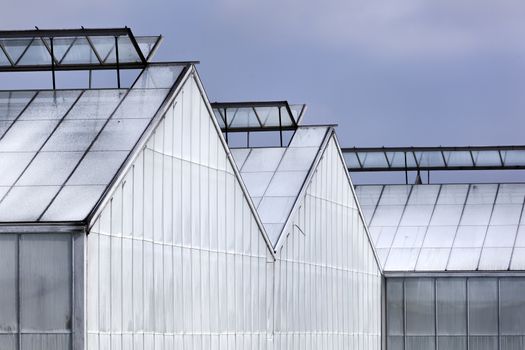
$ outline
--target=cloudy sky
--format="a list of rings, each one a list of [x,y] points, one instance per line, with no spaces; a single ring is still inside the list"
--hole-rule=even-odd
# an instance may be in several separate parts
[[[525,39],[525,3],[521,0],[456,0],[452,1],[402,0],[329,0],[321,1],[299,0],[204,0],[200,1],[158,0],[127,1],[123,0],[2,0],[4,10],[0,12],[0,26],[5,29],[53,28],[130,26],[137,35],[162,34],[166,38],[156,58],[171,60],[200,60],[199,70],[211,100],[258,100],[285,99],[295,103],[306,103],[310,106],[305,123],[339,123],[338,133],[342,146],[402,146],[525,144]]]

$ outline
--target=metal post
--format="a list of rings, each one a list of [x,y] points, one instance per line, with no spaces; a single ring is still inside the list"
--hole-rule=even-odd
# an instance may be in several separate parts
[[[50,38],[51,54],[51,62],[52,78],[53,90],[57,89],[56,88],[55,73],[55,65],[54,52],[53,37]]]
[[[120,74],[119,57],[118,42],[118,38],[119,37],[115,36],[116,61],[117,80],[117,83],[119,90],[121,86],[120,81]]]
[[[407,186],[408,184],[408,178],[407,161],[407,156],[406,152],[404,152],[404,156],[405,168],[405,179]]]
[[[249,149],[250,145],[249,147],[250,143],[250,133],[248,130],[247,135],[247,146]]]
[[[282,122],[281,113],[281,109],[280,107],[278,108],[279,114],[279,124],[280,140],[280,146],[283,147],[283,137]]]
[[[93,88],[92,87],[92,70],[89,70],[88,81],[89,89]]]
[[[225,127],[225,136],[226,142],[228,145],[228,125],[227,114],[227,110],[225,107],[224,111]]]

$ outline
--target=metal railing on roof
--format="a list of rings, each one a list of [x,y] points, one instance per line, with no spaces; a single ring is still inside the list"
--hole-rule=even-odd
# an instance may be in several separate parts
[[[260,101],[258,102],[216,102],[211,104],[218,123],[225,135],[227,142],[229,133],[245,133],[265,131],[276,131],[280,132],[280,141],[282,147],[283,139],[282,135],[283,131],[295,131],[298,127],[303,117],[306,110],[306,105],[302,104],[290,104],[286,101]]]
[[[130,28],[112,28],[90,29],[86,28],[74,29],[45,29],[6,31],[0,31],[0,72],[41,71],[51,71],[53,78],[53,86],[55,89],[55,71],[113,69],[117,70],[117,79],[120,87],[120,69],[143,69],[154,54],[162,40],[162,36],[143,36],[135,37]]]
[[[447,170],[508,170],[525,169],[525,146],[477,146],[455,147],[410,147],[350,148],[343,148],[342,151],[349,170],[354,172],[399,171],[424,171]]]

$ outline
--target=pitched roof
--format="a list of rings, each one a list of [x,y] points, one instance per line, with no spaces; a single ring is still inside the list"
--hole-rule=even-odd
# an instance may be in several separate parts
[[[188,64],[149,64],[129,89],[50,90],[30,91],[0,91],[0,175],[0,222],[60,222],[83,221],[95,207],[149,125],[152,120],[160,111],[188,68]]]
[[[322,146],[330,127],[316,127],[300,126],[295,133],[288,147],[258,148],[239,148],[231,150],[240,172],[242,178],[258,211],[259,215],[274,248],[291,213],[293,208],[318,155],[322,150]]]
[[[384,185],[356,186],[356,192],[365,217],[368,223],[373,242],[385,271],[440,271],[453,270],[458,271],[525,270],[525,218],[523,214],[525,202],[525,184],[444,184],[442,185]]]

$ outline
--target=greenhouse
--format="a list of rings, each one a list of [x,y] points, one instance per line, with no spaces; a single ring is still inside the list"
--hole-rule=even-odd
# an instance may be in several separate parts
[[[340,148],[335,125],[309,125],[304,122],[307,106],[280,101],[210,102],[197,71],[198,62],[153,62],[162,36],[135,36],[129,28],[0,31],[0,74],[44,74],[44,87],[0,90],[0,350],[37,350],[291,349],[523,349],[525,344],[525,274],[525,236],[523,212],[525,185],[517,183],[448,183],[435,174],[445,172],[519,171],[525,168],[525,147]],[[392,184],[393,173],[405,180]],[[387,175],[379,182],[376,174]]]

